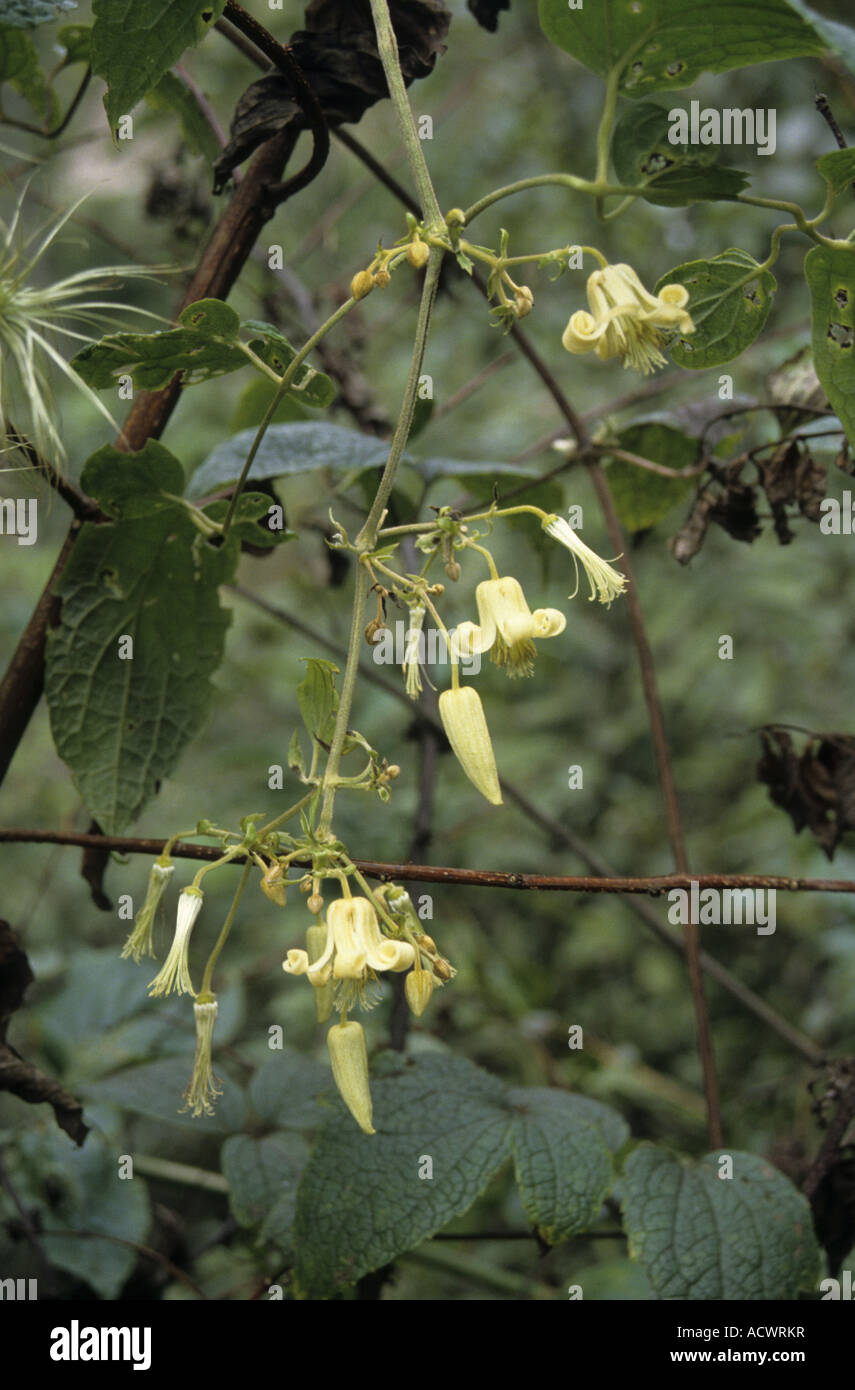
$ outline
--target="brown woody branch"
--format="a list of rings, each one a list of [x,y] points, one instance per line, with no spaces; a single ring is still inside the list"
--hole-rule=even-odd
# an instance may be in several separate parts
[[[855,879],[816,879],[768,874],[691,873],[687,871],[654,876],[549,875],[355,859],[353,863],[367,876],[383,880],[399,878],[403,880],[525,890],[644,894],[659,896],[674,888],[689,889],[694,883],[701,889],[761,889],[791,892],[855,893]],[[11,828],[0,828],[0,843],[45,843],[158,856],[168,841],[164,839],[111,836],[90,833]],[[178,842],[171,852],[177,858],[212,861],[222,857],[222,848]],[[232,862],[240,865],[245,857],[239,854]]]

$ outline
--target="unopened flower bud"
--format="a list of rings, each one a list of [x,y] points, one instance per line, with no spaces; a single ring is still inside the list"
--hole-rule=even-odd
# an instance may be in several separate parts
[[[386,630],[386,626],[382,619],[376,618],[369,621],[364,630],[364,637],[366,642],[370,645],[375,645],[382,640],[382,633]]]
[[[369,271],[363,270],[356,274],[351,281],[350,288],[352,297],[356,300],[360,300],[367,296],[374,288],[374,278]]]
[[[441,981],[447,981],[451,979],[455,973],[448,961],[440,957],[433,962],[433,972]]]
[[[450,559],[445,566],[445,573],[449,579],[456,582],[460,578],[461,568],[459,562],[454,559]]]
[[[324,904],[323,898],[320,894],[314,893],[308,898],[307,905],[308,909],[312,914],[317,915],[323,910]]]
[[[436,944],[432,937],[425,933],[422,933],[418,938],[418,945],[428,952],[433,954],[436,953]]]
[[[528,286],[519,286],[516,291],[514,300],[517,318],[522,318],[526,316],[531,312],[534,302],[534,297],[532,292]]]
[[[266,897],[280,907],[286,906],[286,886],[281,865],[273,864],[267,870],[261,880],[261,888]]]
[[[494,754],[480,696],[473,686],[462,686],[443,691],[439,698],[439,711],[441,720],[453,752],[467,777],[492,805],[501,805],[502,800]]]
[[[393,780],[399,777],[401,770],[399,765],[391,764],[386,769],[386,775],[389,779]]]
[[[408,1005],[412,1013],[418,1017],[423,1014],[431,998],[434,987],[434,980],[431,971],[423,970],[413,970],[407,974],[405,981],[405,994]]]
[[[413,268],[420,269],[426,265],[430,256],[430,247],[419,239],[410,243],[407,249],[406,255],[409,263]]]
[[[374,282],[379,288],[384,289],[388,286],[391,280],[391,276],[388,270],[381,268],[374,273]]]
[[[466,223],[465,215],[462,209],[455,207],[450,210],[446,215],[446,225],[450,228],[463,227]]]
[[[372,1104],[369,1085],[367,1050],[364,1030],[358,1022],[348,1021],[330,1028],[327,1037],[328,1048],[335,1082],[343,1100],[363,1131],[369,1135],[375,1133],[372,1123]]]

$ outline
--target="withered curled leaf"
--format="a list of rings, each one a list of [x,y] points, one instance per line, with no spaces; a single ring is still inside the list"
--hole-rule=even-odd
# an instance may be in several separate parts
[[[330,126],[358,122],[369,107],[389,94],[377,47],[369,0],[311,0],[305,15],[306,28],[293,34],[288,47]],[[221,191],[231,174],[259,145],[288,126],[296,132],[310,127],[290,79],[284,72],[272,71],[250,85],[237,104],[230,131],[231,138],[214,166],[215,192]],[[389,5],[405,84],[430,74],[438,54],[442,52],[452,16],[442,0],[391,0]]]
[[[842,835],[848,830],[855,829],[855,736],[835,733],[811,733],[800,755],[796,752],[791,735],[779,726],[769,725],[760,730],[763,752],[757,767],[758,780],[768,786],[771,799],[790,815],[797,834],[806,826],[831,860]]]

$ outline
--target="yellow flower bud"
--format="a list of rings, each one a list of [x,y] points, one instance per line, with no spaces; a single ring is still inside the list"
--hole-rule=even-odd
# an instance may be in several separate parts
[[[519,286],[516,291],[514,300],[517,317],[520,318],[527,316],[531,311],[534,303],[534,297],[532,292],[528,286]]]
[[[384,289],[388,286],[391,280],[391,276],[388,270],[381,268],[374,273],[374,282],[379,288]]]
[[[445,221],[448,227],[463,227],[466,223],[465,215],[462,209],[455,207],[450,210],[446,215]]]
[[[367,1050],[364,1030],[358,1022],[350,1021],[331,1027],[327,1035],[327,1041],[334,1079],[341,1097],[365,1134],[375,1134],[372,1124],[372,1104],[369,1085]]]
[[[324,904],[324,898],[319,894],[314,893],[308,898],[307,907],[310,912],[315,915],[319,914],[323,910]]]
[[[286,906],[286,887],[283,877],[282,867],[278,864],[272,864],[263,875],[260,885],[265,896],[280,907]]]
[[[363,270],[356,274],[351,281],[350,288],[352,297],[356,300],[360,300],[367,296],[374,288],[374,278],[369,271]]]
[[[474,688],[462,686],[444,691],[439,696],[439,714],[453,751],[465,774],[477,789],[494,805],[502,805],[502,800],[494,754],[480,697]]]
[[[430,256],[430,247],[424,242],[418,240],[410,243],[407,249],[406,255],[409,263],[414,269],[420,269],[426,265]]]
[[[408,1005],[414,1015],[421,1016],[427,1007],[433,992],[434,982],[432,973],[427,969],[409,971],[405,980],[405,992]]]

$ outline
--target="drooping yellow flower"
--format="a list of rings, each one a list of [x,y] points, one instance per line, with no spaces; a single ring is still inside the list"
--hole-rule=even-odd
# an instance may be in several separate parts
[[[572,315],[562,337],[562,344],[570,353],[583,354],[594,350],[603,361],[619,356],[625,365],[646,374],[665,364],[666,359],[660,349],[663,342],[663,330],[676,330],[685,335],[696,331],[686,307],[689,299],[688,289],[675,283],[667,286],[656,296],[647,291],[634,270],[627,264],[615,264],[594,271],[588,278],[586,289],[590,312],[580,310]]]
[[[461,686],[442,691],[438,703],[441,720],[452,749],[466,776],[491,804],[501,805],[502,799],[494,753],[480,697],[472,686]]]
[[[143,904],[135,919],[134,926],[123,948],[121,955],[123,959],[131,956],[138,965],[143,955],[154,956],[152,932],[157,908],[174,870],[174,863],[165,863],[159,858],[151,866],[146,896]]]
[[[536,651],[534,640],[560,635],[566,627],[566,616],[555,609],[530,610],[519,581],[511,576],[483,581],[477,586],[476,595],[480,624],[463,623],[456,629],[455,638],[460,655],[465,657],[490,650],[492,661],[505,668],[510,677],[532,676]]]
[[[196,1028],[196,1049],[192,1077],[184,1093],[184,1110],[191,1110],[195,1118],[204,1113],[209,1115],[214,1113],[213,1100],[222,1094],[222,1088],[212,1070],[212,1039],[218,1011],[218,1003],[212,993],[198,996],[194,1004],[194,1016]]]
[[[414,964],[414,949],[407,941],[396,941],[382,935],[374,906],[366,897],[336,899],[328,908],[326,916],[327,935],[325,947],[318,959],[311,963],[307,950],[289,949],[283,968],[287,973],[299,975],[307,974],[311,984],[318,988],[331,980],[353,980],[362,985],[368,981],[371,972],[377,973],[385,971],[399,972],[409,969]]]
[[[152,997],[165,995],[174,992],[194,994],[189,971],[189,942],[194,924],[203,904],[203,891],[191,885],[184,889],[179,896],[175,933],[172,945],[161,970],[149,986],[149,993]]]
[[[543,529],[554,539],[571,551],[575,563],[581,562],[589,580],[591,590],[590,602],[597,598],[602,603],[609,607],[614,598],[622,594],[626,586],[626,578],[615,570],[582,541],[576,532],[565,519],[553,514],[545,517],[542,523]]]

